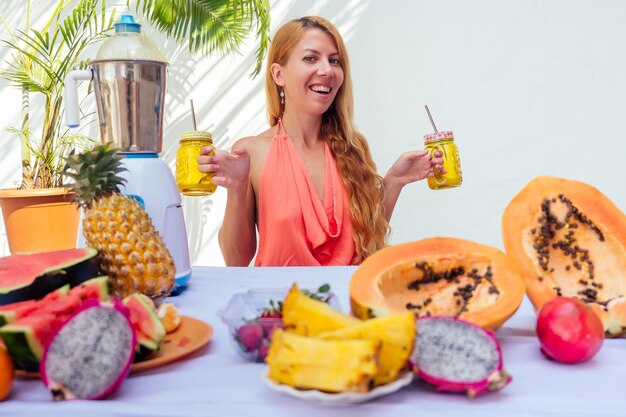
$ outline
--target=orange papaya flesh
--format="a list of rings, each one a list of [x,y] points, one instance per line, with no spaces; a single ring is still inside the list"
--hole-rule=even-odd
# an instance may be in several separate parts
[[[624,336],[626,332],[626,215],[607,197],[591,185],[579,181],[543,176],[533,180],[513,198],[503,214],[502,225],[503,240],[507,254],[515,261],[522,273],[529,298],[537,310],[549,301],[558,296],[577,298],[590,305],[601,319],[608,337]]]
[[[523,299],[524,285],[516,266],[503,252],[498,249],[463,239],[439,237],[384,248],[369,257],[356,270],[350,281],[350,300],[353,315],[361,319],[387,315],[408,310],[413,311],[417,317],[436,315],[459,317],[487,329],[495,330],[514,314]]]

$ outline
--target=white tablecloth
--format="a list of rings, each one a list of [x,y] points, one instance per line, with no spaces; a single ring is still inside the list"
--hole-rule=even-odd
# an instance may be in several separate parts
[[[214,336],[210,343],[184,360],[130,376],[115,396],[107,401],[78,401],[54,403],[41,381],[17,379],[11,398],[0,404],[0,416],[224,416],[272,416],[325,416],[481,416],[626,416],[626,340],[607,340],[598,355],[589,362],[572,366],[548,361],[542,357],[534,331],[534,314],[530,304],[526,299],[518,311],[497,333],[502,345],[506,369],[513,375],[513,382],[502,391],[471,400],[462,395],[436,393],[415,382],[395,393],[365,404],[347,407],[317,405],[272,391],[260,381],[265,365],[248,362],[238,356],[230,344],[227,328],[216,315],[234,293],[254,288],[283,288],[295,281],[302,287],[313,287],[329,282],[345,310],[349,309],[348,284],[354,267],[298,268],[223,268],[199,267],[194,269],[188,289],[178,296],[170,298],[184,315],[195,317],[210,323],[214,329]]]

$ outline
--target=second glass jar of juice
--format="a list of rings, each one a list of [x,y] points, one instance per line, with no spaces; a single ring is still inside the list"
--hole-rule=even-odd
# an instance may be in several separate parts
[[[215,150],[212,141],[212,134],[208,132],[198,131],[193,131],[182,133],[179,143],[180,143],[176,156],[176,180],[179,190],[183,195],[192,196],[205,196],[213,193],[217,187],[212,181],[213,173],[203,173],[198,170],[198,165],[197,160],[200,155],[200,151],[202,147],[209,146],[212,148],[210,155],[214,155]]]
[[[428,178],[428,184],[430,188],[436,190],[456,187],[461,185],[462,181],[462,176],[461,163],[457,146],[454,141],[454,136],[452,131],[446,131],[429,134],[424,136],[425,147],[432,155],[436,149],[442,151],[443,165],[446,173],[442,175],[436,171],[434,176]]]

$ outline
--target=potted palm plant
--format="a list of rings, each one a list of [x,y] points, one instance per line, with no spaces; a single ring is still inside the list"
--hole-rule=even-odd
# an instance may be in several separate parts
[[[84,135],[70,132],[63,123],[63,90],[65,77],[72,69],[85,69],[90,59],[84,53],[88,47],[107,38],[113,27],[114,11],[107,11],[106,0],[58,0],[44,26],[38,29],[30,27],[30,14],[31,0],[24,2],[26,10],[26,25],[22,30],[12,31],[4,18],[0,17],[10,36],[0,41],[13,52],[11,58],[0,71],[0,76],[22,91],[22,126],[10,130],[21,139],[22,161],[22,178],[18,188],[0,189],[0,202],[11,253],[51,250],[74,247],[76,243],[80,210],[72,203],[74,197],[65,186],[65,179],[62,174],[65,159],[70,152],[92,144],[94,140]],[[254,28],[260,44],[256,52],[257,65],[252,75],[258,75],[269,41],[269,2],[265,0],[140,0],[133,2],[129,0],[126,5],[142,12],[148,21],[177,41],[187,43],[190,50],[208,55],[215,52],[226,53],[237,50]],[[44,99],[42,124],[33,129],[30,123],[30,95],[38,95]],[[94,115],[82,115],[93,120]],[[57,220],[56,215],[66,216]]]
[[[81,0],[77,2],[59,1],[42,28],[30,28],[30,14],[31,0],[25,3],[27,16],[25,29],[13,32],[4,19],[2,20],[9,34],[8,38],[2,40],[12,53],[6,67],[0,71],[0,75],[22,91],[22,125],[12,131],[21,138],[22,161],[22,180],[18,188],[0,190],[0,202],[11,253],[51,250],[75,247],[77,238],[79,210],[72,202],[73,197],[63,183],[62,171],[64,159],[71,149],[87,144],[92,140],[80,134],[69,134],[62,122],[62,103],[63,81],[69,70],[86,65],[80,61],[83,50],[104,38],[112,27],[113,15],[105,16],[105,4],[95,0]],[[43,99],[43,115],[38,115],[42,121],[40,129],[31,130],[30,118],[31,114],[30,101],[34,94]]]

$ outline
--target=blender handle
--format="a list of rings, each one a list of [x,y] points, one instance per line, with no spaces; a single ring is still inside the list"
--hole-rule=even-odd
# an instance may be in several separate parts
[[[74,70],[68,73],[65,79],[64,89],[65,103],[65,119],[67,126],[74,128],[80,126],[80,120],[78,103],[77,80],[92,80],[93,76],[93,71],[89,69],[87,70]]]

